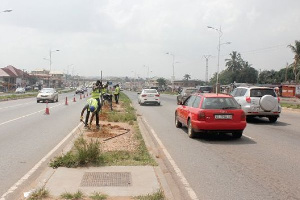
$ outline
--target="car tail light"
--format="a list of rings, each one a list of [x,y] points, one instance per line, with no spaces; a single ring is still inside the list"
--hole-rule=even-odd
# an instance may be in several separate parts
[[[245,121],[246,120],[246,116],[244,112],[242,112],[241,115],[241,121]]]
[[[198,114],[198,120],[201,121],[205,121],[206,119],[205,113],[202,111],[201,110]]]
[[[157,94],[154,96],[158,97],[161,95]]]
[[[278,103],[280,103],[280,97],[277,97]]]
[[[146,97],[148,95],[144,94],[143,93],[142,97]]]
[[[251,98],[247,96],[246,98],[246,102],[251,103]]]

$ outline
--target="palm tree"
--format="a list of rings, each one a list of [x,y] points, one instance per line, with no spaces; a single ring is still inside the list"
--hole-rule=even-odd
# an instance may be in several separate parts
[[[234,52],[230,53],[231,58],[229,59],[225,59],[226,62],[226,66],[228,67],[228,70],[235,71],[240,70],[242,68],[241,63],[242,60],[241,57],[240,53],[237,53],[236,51],[232,51]]]
[[[299,67],[300,61],[300,41],[296,40],[295,42],[295,46],[291,45],[286,46],[290,48],[295,55],[294,54],[294,58],[293,73],[294,71],[295,80],[296,84],[297,84],[299,77],[300,71]]]
[[[189,74],[185,74],[184,76],[184,80],[189,81],[187,80],[191,79],[191,76]]]

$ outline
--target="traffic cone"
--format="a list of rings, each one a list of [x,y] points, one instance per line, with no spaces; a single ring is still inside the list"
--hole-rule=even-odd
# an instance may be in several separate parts
[[[85,94],[84,93],[83,98],[85,98]]]
[[[88,91],[86,96],[88,97]]]
[[[48,100],[46,103],[46,107],[45,114],[48,115],[50,114],[48,104]]]
[[[82,99],[82,95],[80,93],[80,99]]]
[[[68,101],[66,96],[65,105],[68,105]]]
[[[75,96],[74,94],[73,102],[76,102]]]

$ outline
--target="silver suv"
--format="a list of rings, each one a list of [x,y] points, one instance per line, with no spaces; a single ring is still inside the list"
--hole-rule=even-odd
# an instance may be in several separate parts
[[[276,122],[280,115],[281,111],[281,107],[279,103],[280,100],[273,88],[263,87],[236,87],[231,94],[241,106],[241,107],[244,111],[246,116],[247,116],[247,120],[257,116],[260,117],[266,117],[268,118],[270,122]]]

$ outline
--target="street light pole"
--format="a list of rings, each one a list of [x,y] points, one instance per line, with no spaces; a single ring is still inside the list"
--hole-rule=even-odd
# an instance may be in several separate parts
[[[52,53],[54,52],[61,51],[59,50],[53,50],[53,52],[50,48],[49,55],[49,59],[44,58],[45,60],[49,60],[50,67],[49,72],[48,86],[50,89],[51,84],[50,86],[51,78],[51,74],[50,76],[51,71],[52,61]]]
[[[206,60],[206,68],[205,81],[207,85],[208,83],[208,59],[212,56],[210,55],[205,55],[203,56]]]
[[[175,88],[174,87],[174,82],[175,78],[174,71],[175,59],[175,55],[173,53],[167,52],[166,54],[172,55],[173,59],[172,65],[173,71],[173,76],[171,77],[172,85],[172,91],[173,93]]]
[[[222,44],[228,44],[232,43],[230,42],[223,43],[221,44],[221,36],[222,38],[223,33],[221,29],[221,25],[219,29],[209,26],[207,26],[207,28],[216,30],[219,34],[218,49],[218,58],[217,69],[217,73],[216,88],[216,92],[218,95],[219,91],[219,86],[218,88],[219,82],[219,71],[220,55],[220,49],[221,45],[224,45]]]

